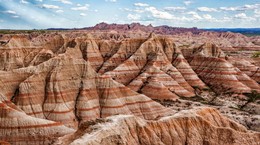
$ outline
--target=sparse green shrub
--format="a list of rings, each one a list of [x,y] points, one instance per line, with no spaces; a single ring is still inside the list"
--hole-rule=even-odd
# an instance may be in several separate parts
[[[257,102],[255,101],[260,100],[260,93],[259,93],[255,90],[253,90],[249,93],[244,93],[244,95],[248,97],[248,99],[246,103],[244,105],[240,106],[240,109],[242,109],[248,104],[252,102]]]
[[[252,90],[251,93],[245,93],[245,95],[249,98],[248,101],[249,102],[255,102],[255,101],[260,99],[260,92],[259,94],[256,90]]]
[[[259,58],[260,56],[260,51],[255,52],[252,56],[252,58]]]

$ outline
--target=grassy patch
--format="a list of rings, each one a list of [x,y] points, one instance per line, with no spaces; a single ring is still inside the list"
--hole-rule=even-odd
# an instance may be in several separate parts
[[[260,51],[255,52],[253,55],[252,53],[252,58],[259,58],[260,56]]]

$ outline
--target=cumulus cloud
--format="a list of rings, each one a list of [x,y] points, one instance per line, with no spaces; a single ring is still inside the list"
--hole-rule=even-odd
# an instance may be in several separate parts
[[[49,9],[59,9],[60,7],[55,5],[44,4],[40,7],[42,8]]]
[[[260,17],[260,9],[256,9],[254,12],[255,16],[254,14],[255,17]]]
[[[234,18],[248,21],[255,21],[256,19],[252,17],[248,16],[244,13],[238,13],[240,14],[236,14],[234,17]]]
[[[204,14],[203,17],[204,18],[207,20],[212,20],[213,19],[211,15],[207,14]]]
[[[225,11],[237,11],[239,9],[236,7],[221,7],[218,9]]]
[[[141,16],[137,14],[128,14],[127,18],[130,20],[135,20],[133,21],[140,20]]]
[[[8,11],[4,11],[4,13],[11,14],[16,14],[16,11],[10,10],[6,10]]]
[[[187,6],[193,3],[192,1],[184,1],[183,3]]]
[[[86,14],[84,13],[80,13],[80,16],[86,16]]]
[[[240,19],[246,19],[247,17],[248,16],[244,13],[241,13],[237,14],[233,17]]]
[[[142,3],[134,3],[134,6],[144,7],[148,7],[149,5],[150,4]]]
[[[222,20],[219,21],[224,22],[229,22],[233,20],[232,18],[225,16],[224,16]]]
[[[203,12],[217,12],[217,9],[213,8],[205,7],[201,7],[197,8],[198,11]]]
[[[116,0],[104,0],[107,2],[114,2],[114,3],[118,1]]]
[[[64,4],[74,4],[69,0],[56,0],[54,1],[58,1]]]
[[[194,3],[198,1],[190,0],[184,0],[182,1],[176,1],[176,3],[165,2],[166,7],[161,7],[164,5],[158,5],[152,1],[137,1],[130,3],[133,5],[127,5],[128,3],[113,4],[114,11],[100,15],[100,18],[90,17],[91,23],[98,22],[98,19],[103,19],[112,22],[120,23],[123,21],[126,23],[132,21],[142,21],[142,23],[152,23],[156,25],[162,24],[189,27],[195,26],[202,27],[204,26],[209,27],[211,26],[216,27],[226,27],[224,26],[233,27],[231,26],[241,27],[246,26],[251,27],[259,25],[260,11],[260,4],[255,4],[244,0],[240,6],[236,4],[232,5],[227,5],[224,7],[211,6],[205,3]],[[62,26],[71,27],[77,26],[78,27],[86,25],[86,22],[80,22],[80,16],[90,16],[99,10],[106,11],[110,11],[97,6],[92,9],[89,5],[85,5],[84,1],[62,0],[0,0],[0,5],[6,9],[1,11],[2,15],[6,15],[6,17],[1,17],[0,19],[4,20],[5,28],[10,26],[7,24],[12,24],[15,18],[20,18],[16,21],[25,21],[25,23],[15,24],[13,25],[24,25],[26,27],[33,27],[37,28],[44,27]],[[114,14],[119,8],[122,14],[115,18]],[[104,0],[103,2],[107,1],[107,3],[112,2],[124,2],[117,0]],[[67,24],[65,25],[57,21],[57,19]],[[72,15],[75,14],[73,18],[68,16]],[[224,2],[220,5],[224,6]],[[31,13],[27,13],[29,9]],[[60,17],[62,13],[64,17]],[[218,12],[224,12],[222,13],[216,13]],[[28,4],[24,3],[28,2]]]
[[[259,9],[260,8],[260,4],[255,4],[249,5],[251,4],[247,4],[243,6],[231,7],[221,7],[218,9],[225,11],[243,11],[252,10]]]
[[[133,9],[125,8],[123,9],[122,10],[130,12],[142,13],[146,11],[143,9]]]
[[[163,19],[168,19],[168,20],[173,18],[173,14],[172,16],[170,13],[163,11],[161,11],[157,9],[154,7],[149,7],[145,8],[146,11],[151,13],[154,18]]]
[[[61,10],[57,10],[56,13],[63,13],[65,11]]]
[[[202,18],[197,12],[191,11],[186,14],[192,15],[192,18],[195,20],[201,20]]]
[[[173,12],[178,11],[184,11],[188,8],[184,7],[165,7],[164,10],[167,11],[175,11]]]
[[[89,9],[89,4],[85,4],[84,6],[72,7],[71,10],[80,11],[85,11]]]
[[[20,0],[20,3],[24,4],[28,4],[29,2],[25,0]]]
[[[239,9],[243,10],[254,10],[260,8],[260,4],[255,4],[251,5],[247,4],[248,5],[245,5]]]
[[[15,15],[11,17],[15,18],[19,18],[19,16],[17,15]]]

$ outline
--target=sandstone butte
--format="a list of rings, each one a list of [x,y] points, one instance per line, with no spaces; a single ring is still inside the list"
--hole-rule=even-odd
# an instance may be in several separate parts
[[[102,23],[94,27],[77,30],[24,34],[8,34],[0,35],[0,144],[88,144],[92,145],[101,144],[138,144],[143,145],[198,144],[235,144],[260,145],[260,107],[259,102],[260,84],[260,58],[250,57],[260,49],[257,37],[248,37],[241,34],[231,33],[221,33],[204,31],[194,28],[190,29],[180,28],[143,26],[139,24],[123,25],[110,25]]]

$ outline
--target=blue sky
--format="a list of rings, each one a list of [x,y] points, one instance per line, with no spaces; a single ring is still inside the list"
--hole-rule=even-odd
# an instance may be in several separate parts
[[[33,29],[56,28],[78,28],[92,26],[100,22],[115,23],[127,23],[138,22],[146,25],[151,24],[155,26],[162,25],[166,25],[180,27],[218,28],[243,27],[260,27],[260,0],[0,0],[0,29]]]

